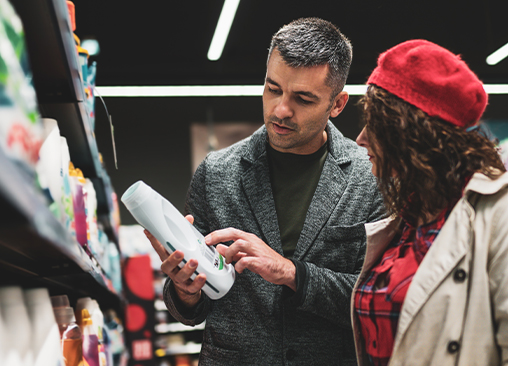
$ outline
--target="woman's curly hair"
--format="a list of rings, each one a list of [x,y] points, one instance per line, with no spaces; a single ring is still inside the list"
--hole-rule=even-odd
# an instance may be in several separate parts
[[[366,94],[360,101],[366,126],[370,146],[376,156],[375,161],[380,188],[389,212],[401,215],[410,223],[415,225],[437,214],[443,209],[454,203],[461,197],[466,183],[473,173],[481,172],[493,179],[506,171],[494,143],[477,132],[470,132],[444,121],[437,117],[431,117],[421,110],[379,87],[370,85]]]

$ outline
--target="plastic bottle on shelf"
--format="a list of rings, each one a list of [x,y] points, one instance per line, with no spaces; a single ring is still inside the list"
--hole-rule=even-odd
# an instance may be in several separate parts
[[[97,203],[96,192],[91,179],[85,178],[84,190],[86,191],[86,210],[87,232],[87,238],[89,247],[91,251],[95,258],[99,260],[100,264],[104,251],[104,249],[100,246],[98,234],[97,209]]]
[[[24,295],[25,303],[29,317],[31,321],[31,341],[33,352],[35,366],[52,366],[63,365],[63,361],[60,343],[59,330],[53,312],[48,290],[44,288],[29,289],[24,291]]]
[[[98,336],[95,332],[95,327],[94,327],[92,318],[90,314],[87,309],[82,309],[83,347],[83,356],[85,360],[89,366],[101,366],[99,350],[99,345]]]
[[[107,360],[104,339],[103,331],[104,327],[104,316],[96,300],[92,299],[93,308],[92,309],[91,315],[94,327],[95,327],[95,331],[98,337],[99,359],[101,366],[107,366]]]
[[[88,366],[100,366],[99,349],[99,342],[96,327],[93,323],[92,314],[95,305],[90,297],[85,297],[77,300],[75,311],[76,319],[78,324],[81,328],[83,333],[83,357]]]
[[[69,164],[69,171],[73,201],[74,216],[74,220],[76,239],[81,246],[90,254],[91,254],[88,247],[87,233],[86,190],[84,189],[85,179],[80,169],[75,167],[71,161]]]
[[[58,220],[63,224],[65,223],[64,218],[64,212],[62,196],[62,188],[63,182],[61,172],[61,157],[60,132],[56,119],[43,118],[44,132],[45,137],[39,152],[39,159],[36,166],[36,171],[42,188],[48,188],[52,201],[50,205],[50,209]]]
[[[64,226],[68,232],[71,236],[76,237],[74,221],[74,208],[69,171],[70,159],[70,155],[68,146],[66,138],[61,136],[60,138],[61,148],[61,156],[62,160],[61,165],[61,173],[63,185],[62,186],[62,202],[64,209]]]
[[[202,291],[212,299],[218,299],[224,296],[233,285],[235,278],[235,271],[232,264],[226,264],[224,259],[213,246],[206,245],[202,234],[197,231],[170,202],[142,181],[138,181],[128,188],[121,198],[122,201],[133,216],[140,224],[153,234],[169,253],[180,250],[184,253],[184,259],[180,265],[192,258],[198,259],[198,266],[191,278],[195,278],[197,273],[205,273],[207,279]]]
[[[27,335],[31,334],[31,327],[29,318],[25,304],[21,287],[16,286],[0,287],[0,309],[2,313],[2,317],[4,322],[4,328],[5,338],[7,342],[7,353],[4,360],[4,365],[12,365],[33,366],[34,362],[31,340]]]
[[[59,330],[62,346],[62,352],[65,366],[84,366],[83,353],[83,335],[81,329],[76,322],[76,320],[73,308],[69,306],[69,302],[66,295],[52,297],[53,310]]]
[[[108,332],[111,344],[110,352],[112,356],[113,360],[113,364],[116,365],[120,363],[120,360],[125,350],[125,346],[123,334],[123,326],[121,321],[115,311],[111,309],[106,311],[105,318],[105,325],[107,329],[108,327]]]

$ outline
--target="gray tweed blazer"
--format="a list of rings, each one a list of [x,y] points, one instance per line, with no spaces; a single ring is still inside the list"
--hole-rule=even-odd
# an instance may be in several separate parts
[[[187,325],[196,325],[206,320],[199,365],[356,365],[355,351],[350,319],[350,296],[363,262],[365,251],[365,234],[364,223],[384,218],[384,206],[365,150],[343,136],[329,121],[327,127],[329,151],[296,248],[293,259],[305,265],[306,274],[302,293],[295,293],[284,286],[271,284],[249,270],[237,275],[232,289],[221,299],[213,301],[203,295],[198,307],[190,311],[179,304],[170,280],[166,281],[164,293],[166,305],[175,319]],[[266,129],[262,127],[251,136],[225,149],[210,153],[195,172],[188,193],[186,211],[194,216],[196,229],[205,234],[221,228],[234,227],[257,235],[279,253],[283,254],[270,180],[266,149],[267,137]]]

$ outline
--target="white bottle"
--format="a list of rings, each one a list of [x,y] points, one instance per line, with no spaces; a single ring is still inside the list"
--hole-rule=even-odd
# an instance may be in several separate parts
[[[203,236],[184,217],[171,203],[142,181],[137,181],[120,198],[135,219],[153,235],[166,249],[170,253],[180,249],[184,254],[184,258],[180,265],[180,267],[193,258],[198,260],[198,266],[191,278],[194,279],[197,274],[205,273],[207,279],[203,289],[206,295],[214,300],[223,297],[231,288],[235,279],[235,271],[233,265],[225,263],[224,259],[213,246],[206,245]]]
[[[34,366],[51,366],[64,365],[63,360],[60,342],[60,336],[58,326],[55,319],[49,293],[46,288],[25,289],[24,293],[25,303],[29,317],[31,321],[31,342],[34,358]]]
[[[31,340],[29,336],[31,333],[31,327],[23,296],[23,291],[20,287],[14,286],[0,288],[0,307],[4,324],[4,336],[8,344],[8,350],[4,362],[5,365],[12,365],[33,366],[33,353],[31,345]]]

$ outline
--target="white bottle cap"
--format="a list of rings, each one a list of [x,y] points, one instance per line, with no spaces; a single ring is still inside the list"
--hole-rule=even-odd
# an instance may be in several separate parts
[[[121,198],[121,200],[126,206],[129,210],[134,209],[143,203],[150,195],[152,189],[142,181],[138,181],[129,187],[124,193]]]

